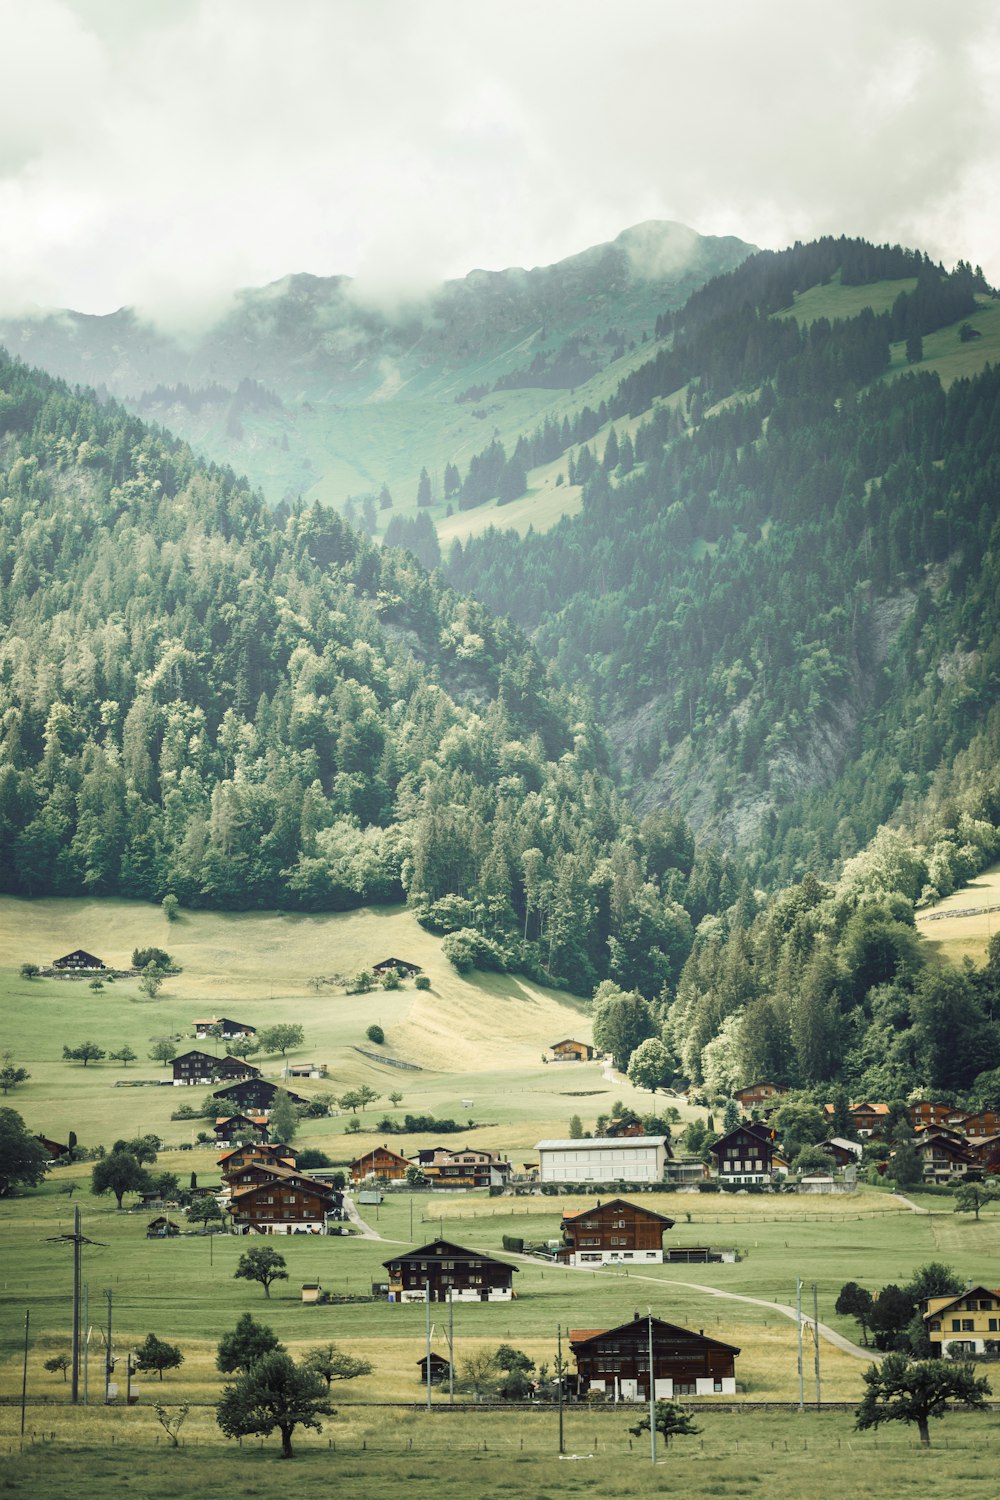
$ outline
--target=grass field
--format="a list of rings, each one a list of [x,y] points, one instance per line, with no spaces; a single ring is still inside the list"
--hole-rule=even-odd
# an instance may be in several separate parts
[[[1000,895],[1000,863],[985,871],[968,884],[927,910],[917,913],[917,930],[938,957],[957,964],[968,956],[977,966],[983,963],[990,940],[1000,929],[1000,908]]]

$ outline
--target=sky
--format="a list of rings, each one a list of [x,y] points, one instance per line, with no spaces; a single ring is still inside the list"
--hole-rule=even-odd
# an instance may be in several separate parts
[[[472,269],[549,264],[649,219],[667,219],[774,248],[829,232],[917,246],[949,265],[966,258],[1000,284],[1000,8],[991,0],[839,0],[833,5],[800,0],[470,0],[0,0],[0,314],[60,306],[100,314],[128,304],[163,323],[194,323],[217,314],[237,287],[264,285],[291,273],[350,274],[375,295],[404,297]]]

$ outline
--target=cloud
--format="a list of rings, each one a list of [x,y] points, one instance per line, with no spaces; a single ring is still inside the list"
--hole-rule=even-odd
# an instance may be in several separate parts
[[[212,313],[237,287],[264,284],[298,271],[355,276],[379,298],[405,303],[439,280],[473,269],[548,263],[653,218],[775,246],[824,232],[916,243],[948,261],[968,257],[1000,282],[997,203],[1000,162],[1000,18],[985,0],[946,10],[935,0],[842,0],[835,10],[783,0],[683,8],[671,0],[490,0],[476,6],[445,0],[145,0],[140,7],[99,0],[0,0],[0,311],[40,304],[104,311],[131,303],[165,321],[194,323]]]

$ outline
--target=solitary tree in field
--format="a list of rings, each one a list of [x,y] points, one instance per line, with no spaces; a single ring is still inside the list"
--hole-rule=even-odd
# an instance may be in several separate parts
[[[630,1081],[637,1087],[646,1089],[653,1093],[673,1075],[674,1063],[670,1053],[662,1041],[655,1037],[651,1037],[640,1043],[632,1053],[628,1063],[627,1074]]]
[[[1000,1183],[988,1179],[978,1182],[965,1182],[959,1186],[955,1195],[955,1213],[973,1213],[978,1222],[980,1210],[1000,1198]]]
[[[393,1090],[388,1096],[391,1104],[396,1108],[401,1103],[404,1097],[402,1093],[397,1090]]]
[[[207,1233],[210,1225],[223,1223],[222,1209],[214,1196],[205,1196],[199,1198],[192,1203],[188,1211],[189,1222],[203,1224],[202,1233]]]
[[[110,1191],[115,1195],[118,1209],[122,1208],[123,1197],[126,1192],[144,1192],[150,1189],[150,1179],[144,1168],[129,1150],[114,1150],[95,1164],[92,1171],[91,1192],[96,1195],[103,1195]]]
[[[234,1277],[238,1279],[256,1280],[263,1286],[266,1298],[270,1298],[270,1285],[277,1280],[288,1279],[285,1258],[269,1247],[256,1247],[244,1253],[240,1258]]]
[[[153,1407],[157,1419],[166,1432],[172,1447],[177,1448],[179,1444],[178,1436],[179,1430],[187,1416],[190,1408],[187,1404],[182,1404],[174,1414],[163,1405],[158,1404]]]
[[[344,1352],[333,1342],[312,1350],[308,1352],[303,1362],[303,1367],[320,1376],[326,1383],[328,1391],[333,1381],[350,1380],[373,1373],[373,1367],[370,1361]]]
[[[280,1053],[284,1058],[290,1048],[302,1046],[304,1039],[304,1032],[302,1026],[288,1023],[276,1025],[262,1030],[259,1034],[262,1049],[267,1054]]]
[[[124,1044],[118,1051],[108,1053],[110,1060],[120,1061],[126,1068],[130,1061],[136,1060],[137,1054],[128,1044]]]
[[[862,1376],[867,1387],[861,1406],[856,1413],[856,1429],[877,1428],[882,1422],[899,1421],[916,1424],[922,1446],[930,1446],[929,1418],[942,1417],[949,1401],[981,1409],[992,1388],[985,1377],[976,1377],[971,1363],[954,1363],[938,1359],[912,1361],[904,1352],[894,1352],[887,1355],[879,1365],[872,1364]]]
[[[656,1400],[655,1405],[655,1423],[657,1432],[668,1446],[673,1437],[699,1434],[703,1430],[695,1426],[692,1415],[678,1404],[667,1400]],[[632,1434],[637,1436],[650,1430],[649,1415],[645,1414],[637,1424],[629,1429]]]
[[[216,1364],[220,1371],[227,1374],[247,1369],[266,1354],[276,1351],[284,1352],[283,1347],[271,1329],[257,1322],[250,1313],[243,1313],[234,1330],[220,1339],[217,1350]]]
[[[368,1104],[376,1102],[381,1096],[379,1093],[366,1084],[361,1084],[355,1092],[358,1106],[364,1112]]]
[[[177,1046],[168,1038],[160,1038],[153,1042],[149,1055],[152,1060],[160,1061],[166,1066],[177,1054]]]
[[[27,1069],[15,1065],[12,1052],[4,1052],[2,1060],[2,1066],[0,1066],[0,1091],[5,1095],[31,1077]]]
[[[57,1373],[61,1372],[65,1383],[67,1377],[66,1372],[70,1367],[72,1362],[70,1356],[64,1353],[53,1356],[44,1362],[44,1369],[52,1373]]]
[[[155,1334],[149,1333],[144,1342],[136,1351],[136,1368],[141,1372],[157,1371],[162,1383],[164,1370],[178,1368],[183,1361],[184,1357],[179,1347],[158,1339]]]
[[[292,1437],[296,1425],[321,1430],[320,1415],[335,1415],[320,1376],[295,1364],[287,1354],[274,1351],[265,1355],[242,1374],[234,1384],[225,1388],[217,1406],[217,1422],[226,1437],[253,1435],[268,1436],[276,1427],[280,1431],[282,1442],[282,1458],[293,1458]]]

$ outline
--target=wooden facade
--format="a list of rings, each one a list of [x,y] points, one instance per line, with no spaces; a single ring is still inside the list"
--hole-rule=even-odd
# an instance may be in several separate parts
[[[234,1057],[217,1057],[197,1049],[193,1049],[173,1059],[172,1064],[174,1085],[182,1086],[205,1085],[225,1079],[238,1080],[254,1078],[259,1074],[259,1069],[248,1061]]]
[[[720,1182],[743,1186],[770,1182],[774,1150],[774,1131],[756,1122],[746,1122],[736,1127],[713,1143],[709,1149],[715,1157]]]
[[[53,961],[52,968],[60,970],[102,970],[106,968],[105,963],[100,958],[81,949],[78,949]]]
[[[933,1182],[943,1182],[963,1177],[973,1168],[977,1168],[979,1164],[964,1142],[956,1141],[950,1133],[928,1130],[916,1137],[914,1145],[921,1161],[924,1179]]]
[[[436,1188],[478,1188],[504,1185],[510,1176],[511,1164],[487,1151],[472,1149],[425,1148],[417,1152],[413,1162],[424,1172],[430,1186]]]
[[[771,1102],[786,1091],[771,1081],[760,1081],[736,1090],[733,1095],[734,1100],[741,1105],[744,1112],[749,1113],[754,1109]]]
[[[425,1301],[428,1294],[432,1302],[461,1301],[510,1301],[513,1296],[513,1275],[517,1268],[481,1253],[469,1250],[440,1238],[429,1244],[384,1262],[389,1276],[389,1302]]]
[[[936,1127],[947,1126],[956,1112],[955,1106],[929,1100],[921,1099],[910,1105],[909,1110],[911,1123],[915,1130]]]
[[[241,1114],[217,1117],[214,1128],[216,1144],[225,1147],[235,1147],[247,1142],[266,1140],[267,1134],[267,1121],[265,1117]]]
[[[412,977],[422,972],[421,967],[411,962],[393,957],[389,957],[372,965],[372,974],[379,975],[395,969],[404,977]]]
[[[580,1062],[592,1060],[596,1054],[593,1046],[571,1039],[564,1039],[551,1046],[554,1061],[569,1061]]]
[[[1000,1134],[1000,1112],[988,1109],[975,1113],[963,1114],[954,1110],[951,1123],[968,1139],[988,1137]]]
[[[245,1166],[257,1163],[270,1163],[278,1166],[291,1168],[295,1168],[295,1148],[279,1143],[246,1143],[226,1152],[217,1159],[224,1178],[228,1177]]]
[[[652,1331],[653,1394],[656,1399],[672,1400],[678,1396],[736,1395],[735,1362],[739,1348],[654,1318],[637,1316],[630,1322],[608,1330],[590,1329],[570,1331],[570,1349],[576,1361],[580,1396],[603,1394],[607,1400],[648,1401],[650,1374],[649,1345]]]
[[[325,1186],[296,1173],[283,1173],[263,1182],[232,1193],[230,1204],[234,1232],[239,1233],[286,1234],[300,1232],[325,1233],[327,1214],[334,1210],[335,1203],[331,1193]]]
[[[219,1034],[223,1040],[234,1040],[245,1037],[253,1037],[256,1033],[256,1029],[251,1025],[234,1020],[230,1018],[221,1017],[197,1020],[193,1022],[197,1039],[203,1039],[207,1036],[216,1034],[211,1029],[215,1027],[221,1028]]]
[[[279,1086],[259,1076],[253,1076],[227,1085],[223,1088],[215,1091],[213,1098],[225,1100],[236,1111],[245,1113],[266,1115],[270,1110],[274,1097],[279,1091]],[[304,1104],[308,1101],[288,1090],[288,1096],[293,1104]]]
[[[382,1145],[371,1150],[353,1161],[350,1165],[351,1181],[357,1183],[372,1177],[390,1181],[405,1181],[407,1171],[411,1164],[406,1158]]]
[[[561,1225],[565,1243],[558,1253],[560,1263],[574,1266],[617,1263],[630,1264],[663,1263],[663,1233],[674,1226],[674,1220],[641,1206],[617,1198],[577,1213],[564,1216]]]

